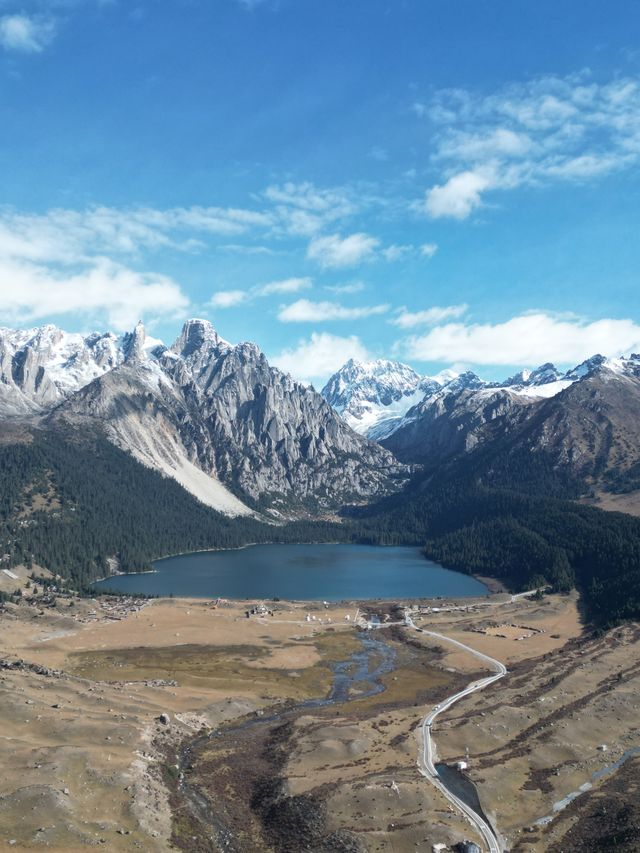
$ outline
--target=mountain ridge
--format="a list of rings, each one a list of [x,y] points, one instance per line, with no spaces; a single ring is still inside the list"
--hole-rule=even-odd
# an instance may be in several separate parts
[[[41,417],[59,424],[103,424],[111,440],[143,463],[174,479],[208,505],[232,515],[266,512],[274,519],[300,516],[311,510],[332,512],[347,502],[358,502],[399,489],[409,473],[389,452],[352,431],[320,395],[270,365],[265,356],[254,343],[231,344],[222,339],[207,320],[188,320],[177,339],[170,347],[147,337],[142,323],[123,337],[70,335],[49,325],[33,332],[7,334],[1,339],[3,392],[0,408],[8,417]]]

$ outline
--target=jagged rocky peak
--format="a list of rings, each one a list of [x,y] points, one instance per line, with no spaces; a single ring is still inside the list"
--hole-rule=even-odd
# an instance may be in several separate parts
[[[145,463],[173,476],[207,503],[218,499],[211,492],[211,482],[231,487],[243,500],[260,501],[266,506],[273,503],[281,513],[301,513],[311,504],[333,509],[346,502],[366,500],[394,492],[408,473],[387,451],[355,434],[320,396],[271,366],[257,345],[247,342],[232,346],[221,339],[207,321],[187,321],[173,348],[145,361],[128,362],[126,370],[116,370],[81,391],[57,411],[60,419],[98,418],[107,428],[111,439]],[[145,346],[140,329],[127,343],[140,352]]]
[[[527,384],[535,386],[536,385],[542,385],[557,381],[561,378],[562,374],[557,369],[554,364],[549,362],[542,365],[530,373]]]
[[[113,335],[96,333],[87,336],[77,333],[68,333],[50,324],[27,330],[0,329],[0,381],[3,390],[0,408],[3,414],[16,414],[31,412],[54,405],[104,373],[116,367],[124,358],[121,341]]]
[[[504,387],[533,386],[538,386],[555,382],[561,379],[562,375],[550,361],[533,370],[523,370],[510,377],[502,384]]]
[[[146,339],[146,332],[143,322],[139,321],[132,332],[124,334],[122,347],[126,363],[144,360],[146,357],[145,345]]]
[[[481,379],[472,371],[465,371],[459,374],[442,386],[443,390],[447,393],[456,393],[462,390],[469,389],[475,390],[482,388],[486,385],[485,381]]]
[[[362,362],[351,359],[336,373],[329,380],[322,391],[323,396],[354,430],[378,441],[392,432],[406,413],[424,399],[438,392],[452,382],[458,382],[462,385],[469,381],[472,375],[460,377],[454,371],[446,370],[433,377],[421,376],[411,367],[400,362],[382,359]]]
[[[185,359],[202,350],[230,346],[217,333],[209,320],[194,318],[186,321],[183,326],[180,334],[170,349]]]
[[[579,380],[601,367],[608,361],[602,354],[596,354],[578,365],[574,368],[565,374],[565,378],[573,380]]]

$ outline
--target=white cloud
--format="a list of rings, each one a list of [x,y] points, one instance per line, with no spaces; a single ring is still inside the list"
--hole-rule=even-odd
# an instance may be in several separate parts
[[[337,295],[348,294],[353,294],[361,292],[365,289],[365,284],[361,281],[356,281],[338,285],[326,285],[324,289]]]
[[[414,247],[410,245],[405,245],[393,244],[382,250],[382,254],[387,261],[392,262],[400,259],[408,254],[410,254],[414,251]]]
[[[282,185],[270,185],[264,192],[264,197],[273,202],[319,213],[324,213],[328,211],[337,211],[342,215],[354,212],[354,205],[348,198],[344,190],[340,189],[320,189],[310,182],[288,182]]]
[[[238,290],[230,290],[226,291],[217,291],[211,298],[209,303],[212,308],[223,309],[235,307],[247,301],[248,295],[246,291]]]
[[[470,364],[535,366],[547,361],[563,364],[577,364],[597,352],[612,357],[640,349],[640,325],[629,319],[605,319],[589,322],[576,318],[561,318],[542,312],[538,312],[514,317],[502,323],[472,324],[453,323],[436,327],[424,335],[411,337],[403,342],[402,347],[406,357],[422,361],[458,361]]]
[[[40,53],[53,38],[55,34],[55,26],[53,21],[41,18],[31,17],[24,14],[13,14],[0,17],[0,45],[7,50],[29,53]]]
[[[150,319],[162,316],[182,317],[189,304],[179,285],[166,276],[136,272],[101,258],[95,264],[79,273],[68,275],[56,274],[45,267],[30,263],[0,260],[0,316],[12,323],[22,324],[53,316],[75,314],[91,318],[104,316],[116,332],[128,329],[143,317]]]
[[[265,214],[244,209],[209,207],[171,208],[162,210],[149,208],[123,210],[105,207],[96,207],[81,211],[62,209],[54,209],[42,215],[21,214],[9,209],[0,210],[0,256],[69,264],[81,262],[97,254],[135,254],[144,249],[153,250],[168,247],[187,252],[202,246],[202,242],[194,237],[205,238],[211,235],[227,236],[241,234],[252,228],[270,226],[271,219]]]
[[[282,185],[270,185],[261,196],[274,205],[273,209],[274,229],[276,235],[280,232],[292,236],[311,237],[332,224],[350,217],[357,212],[358,206],[347,190],[340,188],[319,188],[310,182],[288,182]]]
[[[379,245],[379,240],[364,233],[356,233],[344,238],[337,234],[314,238],[308,246],[307,257],[315,261],[323,268],[340,268],[352,266],[372,260],[376,249]]]
[[[275,366],[301,380],[317,379],[325,380],[351,358],[359,360],[367,360],[370,356],[368,351],[357,336],[341,337],[324,332],[320,333],[314,332],[308,340],[300,340],[295,348],[286,349],[269,361]]]
[[[300,277],[274,281],[246,290],[239,289],[218,291],[213,294],[209,304],[214,308],[225,309],[252,302],[257,298],[278,294],[293,294],[312,287],[312,279],[308,277]]]
[[[420,252],[422,256],[427,258],[431,258],[435,255],[439,248],[437,244],[433,243],[425,243],[420,246]]]
[[[470,162],[481,162],[502,156],[507,157],[517,157],[527,153],[532,149],[533,144],[528,134],[500,127],[484,132],[471,132],[457,131],[452,133],[442,141],[439,147],[438,156],[444,159],[454,158]]]
[[[454,319],[462,316],[468,311],[468,305],[464,304],[459,305],[445,306],[443,307],[437,306],[424,310],[416,312],[410,312],[405,309],[400,309],[396,316],[388,322],[401,328],[413,328],[420,325],[434,325],[448,319]]]
[[[295,293],[312,288],[312,279],[309,277],[294,277],[286,279],[270,282],[259,287],[258,290],[259,295],[264,296],[275,294],[284,294]]]
[[[429,216],[433,218],[450,217],[458,219],[464,219],[481,204],[481,193],[492,185],[491,179],[487,176],[473,171],[465,171],[451,177],[445,184],[432,187],[426,194],[425,207]]]
[[[314,302],[305,299],[301,299],[282,308],[277,317],[282,322],[320,322],[336,320],[353,320],[386,313],[389,309],[389,305],[365,306],[348,308],[338,303],[326,301]]]
[[[443,169],[443,179],[426,191],[424,210],[431,218],[446,217],[464,219],[481,206],[486,192],[557,182],[594,180],[607,174],[634,166],[640,159],[640,79],[625,78],[603,83],[594,82],[585,72],[564,77],[546,76],[506,87],[491,95],[477,96],[463,90],[450,90],[439,93],[429,107],[424,106],[423,115],[428,115],[434,125],[436,147],[432,161]]]
[[[236,254],[253,255],[275,255],[276,251],[268,247],[260,245],[247,245],[234,243],[236,244],[224,244],[217,247],[220,250]]]

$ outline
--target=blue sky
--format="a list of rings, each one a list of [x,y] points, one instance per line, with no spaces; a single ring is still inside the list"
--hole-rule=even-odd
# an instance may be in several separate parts
[[[141,316],[153,335],[170,342],[187,316],[206,316],[229,341],[255,340],[275,364],[317,384],[350,357],[397,357],[425,373],[463,364],[493,379],[547,360],[570,365],[597,351],[615,355],[640,349],[640,173],[640,3],[621,0],[613,7],[598,0],[515,3],[511,0],[126,0],[0,0],[0,325],[21,326],[53,322],[69,330],[128,329]]]

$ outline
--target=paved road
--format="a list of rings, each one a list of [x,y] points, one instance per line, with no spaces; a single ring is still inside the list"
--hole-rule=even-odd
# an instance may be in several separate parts
[[[503,853],[497,834],[484,818],[446,787],[438,775],[434,762],[435,746],[432,736],[433,723],[438,716],[461,699],[492,684],[507,675],[507,668],[500,662],[458,641],[440,634],[417,627],[408,612],[405,616],[405,624],[419,632],[466,651],[481,661],[494,671],[493,675],[473,682],[465,688],[437,705],[425,716],[421,724],[422,748],[418,757],[418,769],[443,795],[463,813],[477,830],[483,839],[489,853]]]

